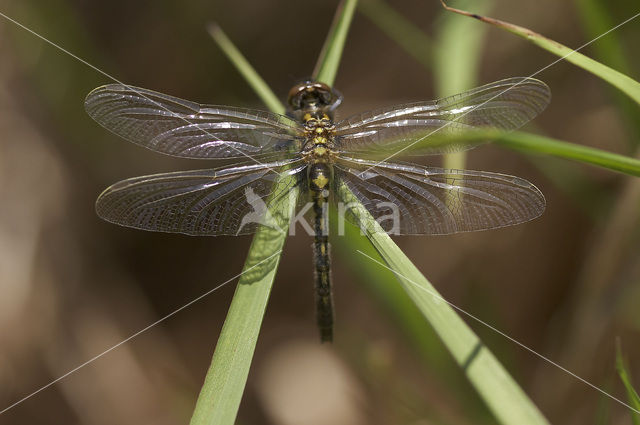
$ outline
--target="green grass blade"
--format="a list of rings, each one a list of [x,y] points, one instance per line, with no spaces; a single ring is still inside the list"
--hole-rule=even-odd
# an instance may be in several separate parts
[[[192,425],[230,425],[234,424],[246,382],[264,314],[284,243],[287,234],[265,226],[261,226],[254,238],[222,330],[190,423]],[[284,205],[279,208],[269,203],[270,212],[282,228],[287,229],[296,202],[291,202],[292,206],[288,208]],[[284,188],[290,182],[280,181]]]
[[[393,40],[406,52],[426,68],[430,69],[432,65],[432,43],[428,36],[418,27],[395,10],[382,0],[361,0],[358,10],[368,18],[386,34],[389,38]]]
[[[227,424],[232,425],[235,421],[244,389],[267,303],[279,262],[281,253],[287,234],[266,226],[260,226],[252,242],[245,265],[224,324],[191,420],[191,425]],[[284,107],[266,84],[218,26],[213,25],[208,28],[211,35],[228,57],[271,110],[280,113],[284,113]],[[288,201],[297,198],[298,189],[293,189],[292,197],[283,202],[274,203],[271,199],[267,202],[269,211],[281,229],[287,229],[296,203]],[[274,193],[292,187],[291,176],[278,179]]]
[[[624,360],[619,342],[616,348],[616,368],[626,390],[629,402],[631,406],[638,411],[640,411],[640,397],[634,388],[631,379],[629,372]],[[632,421],[634,425],[640,425],[640,413],[631,411]]]
[[[448,6],[441,0],[442,4],[447,10],[482,21],[508,31],[519,36],[573,64],[597,76],[620,90],[627,95],[637,103],[640,104],[640,83],[634,80],[626,75],[588,57],[574,50],[529,29],[493,18],[482,16],[454,8]],[[635,15],[624,22],[628,22],[639,15]]]
[[[632,157],[617,154],[598,149],[575,144],[525,132],[513,132],[511,133],[503,133],[494,138],[489,139],[485,138],[485,140],[493,140],[497,144],[513,149],[524,152],[538,154],[546,154],[595,166],[635,176],[640,176],[640,161]]]
[[[366,230],[367,237],[388,266],[395,274],[404,289],[434,329],[477,391],[498,420],[504,424],[548,424],[546,419],[490,351],[480,340],[451,307],[381,228],[363,207],[352,209]],[[347,204],[357,204],[357,200],[345,186],[341,185],[338,190],[340,199]]]
[[[211,36],[228,58],[236,67],[263,102],[272,112],[283,114],[286,112],[284,106],[270,88],[226,35],[218,24],[213,23],[208,26],[208,31]]]
[[[435,133],[413,145],[410,149],[419,149],[426,146],[432,147],[450,144],[468,146],[476,144],[481,144],[489,140],[499,145],[530,154],[545,154],[592,165],[635,176],[640,176],[640,161],[632,157],[617,154],[598,149],[575,144],[535,134],[523,132],[508,132],[492,129],[469,131],[452,136]]]
[[[335,79],[350,25],[357,5],[357,0],[342,0],[338,7],[331,27],[312,75],[315,80],[325,83],[331,87],[334,83]]]
[[[365,289],[369,291],[382,303],[393,319],[397,321],[403,331],[416,346],[423,358],[441,378],[451,380],[451,375],[444,369],[448,362],[447,353],[431,330],[426,328],[423,316],[403,290],[397,285],[390,285],[389,282],[394,280],[394,275],[390,271],[378,269],[370,266],[369,260],[358,255],[353,255],[354,251],[360,251],[372,257],[380,259],[368,239],[361,234],[359,228],[346,221],[343,237],[333,238],[332,245],[337,255],[354,273],[360,275],[359,281]],[[332,220],[331,234],[339,234],[338,224],[336,220]],[[338,213],[337,209],[330,212],[331,216],[335,217]]]

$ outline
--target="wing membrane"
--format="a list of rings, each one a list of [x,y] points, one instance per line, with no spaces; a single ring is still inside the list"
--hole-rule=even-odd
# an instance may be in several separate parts
[[[272,169],[281,170],[285,163],[263,165],[255,165],[219,170],[199,170],[161,174],[132,178],[117,183],[107,189],[101,194],[96,203],[96,211],[101,218],[116,224],[146,230],[194,235],[234,235],[254,233],[260,223],[271,225],[276,224],[265,209],[267,200],[270,195],[278,202],[288,202],[289,186],[272,195],[274,184],[278,176]],[[301,169],[292,167],[284,172],[294,175]],[[290,161],[289,166],[296,165]]]
[[[550,91],[547,85],[541,81],[530,78],[511,78],[496,82],[439,100],[407,104],[368,112],[353,116],[337,124],[338,149],[350,153],[356,153],[360,156],[385,154],[408,148],[413,143],[420,140],[420,145],[408,154],[435,154],[467,149],[471,145],[455,144],[443,145],[441,138],[433,137],[436,132],[441,136],[453,135],[465,130],[488,127],[510,130],[519,128],[544,110],[550,101]],[[429,136],[433,142],[430,147]]]
[[[88,95],[85,102],[85,109],[90,116],[105,128],[127,140],[155,151],[173,156],[191,158],[232,158],[237,157],[270,158],[291,148],[300,130],[297,122],[285,116],[262,111],[231,107],[199,104],[145,89],[116,84],[112,84],[97,88]]]
[[[497,228],[529,221],[541,215],[545,207],[545,199],[541,192],[531,183],[518,177],[494,173],[462,170],[450,170],[409,165],[384,163],[377,165],[374,161],[355,160],[347,162],[343,160],[336,167],[339,171],[338,178],[346,185],[387,232],[407,235],[430,234],[448,234]],[[347,214],[348,219],[357,224],[357,220],[353,214]]]

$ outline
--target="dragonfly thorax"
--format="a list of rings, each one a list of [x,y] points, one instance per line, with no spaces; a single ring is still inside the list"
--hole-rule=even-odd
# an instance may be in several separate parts
[[[311,164],[320,162],[325,163],[332,162],[335,153],[334,149],[334,145],[335,126],[329,117],[325,114],[320,118],[315,117],[309,113],[305,113],[302,118],[305,124],[305,140],[303,145],[302,154],[305,159]]]

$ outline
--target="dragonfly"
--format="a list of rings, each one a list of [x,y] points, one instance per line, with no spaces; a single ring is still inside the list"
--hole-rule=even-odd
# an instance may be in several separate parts
[[[289,93],[287,114],[235,107],[200,104],[153,91],[121,84],[112,84],[95,88],[86,98],[85,109],[92,118],[108,130],[129,141],[159,153],[181,158],[227,160],[233,164],[215,168],[159,174],[126,179],[107,188],[96,200],[96,213],[107,222],[143,230],[202,236],[254,234],[264,222],[245,219],[255,213],[255,200],[271,201],[286,197],[295,186],[300,192],[300,199],[313,205],[316,320],[322,341],[332,341],[334,321],[327,205],[338,201],[338,187],[346,187],[375,220],[389,215],[389,204],[398,214],[393,233],[404,235],[432,235],[493,229],[529,221],[541,215],[545,208],[545,198],[536,186],[521,178],[493,172],[445,169],[389,160],[397,155],[416,157],[471,148],[476,145],[435,143],[434,132],[451,135],[478,128],[517,129],[536,116],[550,103],[550,89],[544,82],[531,78],[508,78],[442,99],[404,104],[361,113],[337,121],[334,114],[344,98],[337,90],[321,82],[308,80],[294,86]],[[290,176],[291,185],[283,187],[277,184],[280,175]],[[354,214],[347,214],[347,220],[360,224]],[[390,231],[381,225],[377,231]]]

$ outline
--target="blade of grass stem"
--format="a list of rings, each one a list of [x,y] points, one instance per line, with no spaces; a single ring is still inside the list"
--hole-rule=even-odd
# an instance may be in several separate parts
[[[592,165],[635,176],[640,176],[640,160],[630,157],[613,153],[598,149],[575,144],[535,134],[523,132],[508,132],[492,129],[482,129],[473,131],[469,131],[453,136],[446,136],[438,134],[434,134],[412,146],[411,149],[417,149],[426,146],[432,147],[449,144],[458,144],[468,146],[484,143],[489,140],[495,143],[521,152],[552,155],[558,157]]]
[[[598,149],[575,144],[534,134],[521,132],[513,132],[511,133],[504,133],[493,139],[496,144],[520,151],[530,153],[545,154],[554,156],[608,169],[630,175],[636,176],[640,176],[640,161],[632,157],[621,155]]]
[[[349,29],[357,4],[357,0],[342,0],[339,6],[333,21],[329,32],[320,54],[318,61],[312,75],[315,80],[323,82],[331,87],[334,83],[335,79]]]
[[[445,2],[441,0],[442,5],[449,11],[470,17],[508,31],[523,38],[573,64],[597,76],[620,90],[631,98],[640,105],[640,84],[628,76],[586,56],[574,50],[529,29],[500,20],[472,13],[447,6]],[[627,20],[627,22],[639,15],[635,15]]]
[[[354,251],[359,251],[376,260],[384,261],[358,227],[346,221],[344,231],[344,236],[333,238],[332,246],[337,258],[348,267],[351,272],[359,276],[355,281],[361,285],[362,289],[368,291],[399,329],[416,351],[429,373],[433,373],[437,380],[433,385],[450,394],[449,396],[458,400],[468,417],[474,417],[474,424],[492,423],[496,420],[478,397],[470,397],[467,380],[449,354],[432,327],[426,325],[423,314],[401,286],[397,285],[395,276],[391,271],[371,264],[371,260],[365,256],[354,255]],[[331,234],[339,234],[335,219],[332,223]],[[336,209],[330,212],[334,216],[339,213]]]
[[[391,283],[396,279],[392,272],[371,267],[366,259],[353,255],[354,250],[361,251],[372,257],[382,260],[366,237],[361,234],[359,228],[347,222],[344,229],[344,237],[335,238],[333,245],[337,252],[337,256],[345,261],[353,271],[361,276],[359,280],[385,307],[390,312],[424,357],[424,361],[431,365],[436,372],[442,372],[447,361],[446,352],[438,340],[436,335],[429,329],[425,329],[424,318],[413,302],[399,286]],[[332,221],[331,234],[340,234],[336,222]],[[333,209],[330,214],[335,217],[338,213],[337,209]],[[450,378],[449,374],[443,373],[442,378]]]
[[[213,355],[212,361],[196,404],[190,425],[230,425],[234,424],[246,382],[263,318],[287,232],[283,232],[261,225],[254,238],[240,279],[235,292]],[[278,209],[270,202],[269,207],[271,215],[282,225],[287,226],[293,211],[293,207]],[[276,184],[286,187],[289,182],[281,181]]]
[[[420,272],[397,246],[363,207],[357,207],[352,210],[356,215],[365,231],[367,237],[379,254],[394,273],[404,289],[439,336],[467,377],[498,420],[504,424],[548,424],[547,420],[494,356],[453,309],[437,292],[431,284]],[[357,199],[342,183],[338,190],[340,199],[347,204],[357,204]]]

